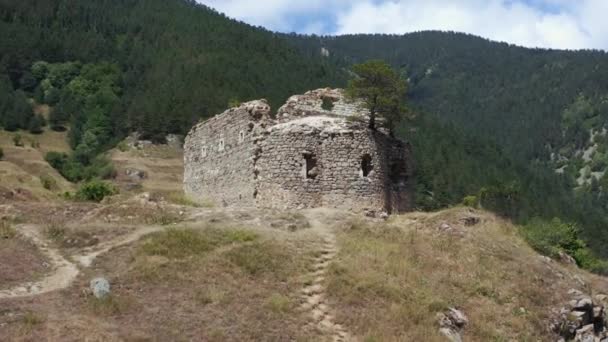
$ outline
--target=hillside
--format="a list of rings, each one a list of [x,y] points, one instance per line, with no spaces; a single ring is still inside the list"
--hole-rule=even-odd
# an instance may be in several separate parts
[[[351,64],[371,58],[386,59],[409,79],[409,114],[397,133],[412,144],[416,167],[414,179],[416,208],[434,210],[461,203],[465,197],[483,202],[484,207],[522,224],[537,216],[549,220],[556,216],[577,224],[596,254],[608,257],[606,249],[608,216],[604,187],[606,140],[604,136],[606,53],[594,51],[573,52],[527,49],[460,34],[440,32],[422,32],[400,36],[366,35],[335,37],[307,37],[279,34],[232,20],[204,6],[183,0],[115,1],[54,0],[45,2],[6,0],[0,6],[0,44],[0,124],[7,131],[26,130],[39,133],[45,120],[31,110],[32,104],[49,105],[48,124],[54,130],[70,128],[67,136],[72,154],[53,154],[52,163],[66,179],[77,182],[96,177],[112,177],[112,166],[101,156],[134,130],[155,142],[163,142],[168,133],[183,134],[197,121],[223,111],[227,107],[250,99],[267,98],[275,109],[290,95],[320,87],[345,85]],[[327,58],[320,53],[322,46],[330,52]],[[118,162],[125,164],[124,155],[116,154]]]
[[[608,292],[606,279],[536,254],[518,235],[518,228],[490,213],[461,208],[432,213],[413,213],[393,217],[386,222],[363,218],[344,212],[321,209],[295,212],[192,207],[170,204],[155,196],[138,196],[131,198],[116,198],[104,205],[44,203],[34,206],[0,206],[0,213],[20,218],[18,223],[2,224],[0,254],[7,263],[19,262],[20,268],[0,269],[0,276],[11,281],[0,284],[0,340],[98,340],[111,341],[188,338],[221,341],[255,340],[376,341],[418,340],[443,341],[438,315],[456,307],[468,321],[457,330],[467,341],[510,340],[554,341],[556,337],[548,327],[577,291],[593,296]],[[90,280],[101,275],[111,282],[111,295],[104,300],[95,299],[88,289]]]

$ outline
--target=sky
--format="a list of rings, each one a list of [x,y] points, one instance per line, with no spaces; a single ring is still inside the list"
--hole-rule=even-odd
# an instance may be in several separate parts
[[[233,18],[275,31],[325,35],[334,35],[354,33],[393,33],[398,34],[426,30],[437,30],[465,32],[491,39],[529,47],[538,47],[562,49],[597,49],[608,50],[608,0],[196,0]]]

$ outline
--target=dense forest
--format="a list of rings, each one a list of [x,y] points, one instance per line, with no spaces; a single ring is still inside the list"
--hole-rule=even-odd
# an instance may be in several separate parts
[[[115,135],[122,135],[131,130],[138,130],[148,137],[161,140],[166,133],[182,133],[201,117],[208,117],[225,109],[228,103],[264,97],[277,107],[289,96],[307,89],[342,83],[343,72],[330,67],[320,58],[306,58],[277,34],[238,23],[194,2],[177,0],[132,0],[120,1],[52,0],[43,2],[32,0],[5,0],[0,3],[0,87],[5,89],[7,76],[13,88],[36,93],[30,84],[32,64],[41,60],[50,63],[112,63],[121,70],[120,83],[124,92],[119,103],[113,111]],[[18,100],[23,97],[20,90],[14,97]]]
[[[0,125],[7,130],[27,129],[37,133],[46,122],[52,130],[68,129],[72,155],[50,154],[46,159],[67,178],[74,181],[112,174],[100,154],[130,132],[137,131],[146,138],[161,142],[168,133],[185,133],[196,121],[223,111],[229,104],[256,98],[267,98],[276,110],[291,94],[325,86],[345,86],[353,63],[380,58],[390,63],[409,81],[408,104],[411,116],[400,125],[398,134],[412,143],[416,162],[415,195],[418,209],[435,209],[460,203],[473,196],[482,206],[524,223],[537,216],[549,219],[556,217],[577,224],[596,253],[608,257],[602,244],[608,243],[607,216],[603,168],[608,166],[608,139],[603,129],[608,119],[608,57],[604,52],[588,51],[571,52],[521,48],[468,35],[445,32],[425,32],[403,35],[363,35],[324,37],[279,34],[238,22],[190,0],[126,0],[122,1],[54,0],[1,0],[0,9]],[[33,103],[47,103],[53,108],[48,119],[33,115]],[[590,141],[597,142],[596,155],[583,158]],[[596,173],[577,183],[584,166]],[[329,50],[329,57],[321,53],[322,48]]]

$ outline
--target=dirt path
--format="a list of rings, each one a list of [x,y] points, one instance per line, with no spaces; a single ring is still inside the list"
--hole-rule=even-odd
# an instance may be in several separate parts
[[[138,240],[144,235],[158,231],[162,229],[161,227],[149,226],[137,229],[133,232],[124,237],[114,240],[106,242],[94,247],[85,249],[82,254],[78,254],[71,257],[74,262],[63,257],[58,249],[50,247],[50,243],[43,235],[42,230],[39,226],[31,225],[24,225],[19,228],[19,232],[25,237],[31,240],[49,260],[52,268],[51,273],[47,275],[39,281],[23,283],[12,288],[4,290],[0,290],[0,299],[21,298],[35,296],[62,289],[69,287],[80,273],[80,267],[90,267],[95,258],[100,255],[109,251],[113,248],[128,244]]]
[[[335,235],[332,231],[332,227],[320,221],[318,213],[308,213],[307,215],[313,231],[321,238],[321,243],[314,244],[314,247],[318,252],[312,265],[308,277],[313,280],[309,282],[301,289],[302,299],[302,303],[301,307],[309,316],[313,320],[310,325],[326,333],[330,336],[331,340],[337,342],[356,341],[348,331],[342,325],[337,324],[327,301],[325,278],[328,268],[330,264],[338,253],[338,249]]]

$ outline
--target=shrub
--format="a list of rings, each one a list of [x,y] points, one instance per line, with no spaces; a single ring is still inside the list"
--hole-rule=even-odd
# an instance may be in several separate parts
[[[23,147],[24,146],[21,135],[18,133],[14,135],[12,139],[15,146],[19,147]]]
[[[39,115],[34,115],[31,119],[28,125],[28,129],[30,133],[35,134],[41,134],[43,131],[42,127],[45,125],[45,121],[43,117]]]
[[[2,148],[0,148],[0,160],[2,160],[4,156],[4,152]]]
[[[52,177],[48,175],[45,174],[45,175],[40,176],[40,180],[43,187],[44,188],[47,190],[53,190],[57,189],[57,184],[56,180]]]
[[[543,254],[553,257],[557,257],[560,251],[564,251],[573,257],[577,251],[585,247],[584,242],[578,238],[578,228],[574,224],[562,222],[559,218],[555,218],[549,222],[541,219],[535,218],[522,228],[523,236],[532,247]]]
[[[80,200],[99,202],[107,196],[112,195],[116,193],[116,189],[111,185],[105,182],[98,180],[92,180],[81,185],[76,193],[76,198]]]
[[[129,146],[128,145],[125,141],[122,141],[117,145],[117,149],[122,152],[125,152],[129,150]]]
[[[477,196],[471,195],[464,197],[464,198],[462,202],[463,205],[468,207],[477,208],[479,203]]]
[[[559,218],[555,218],[550,221],[546,221],[539,219],[534,219],[522,228],[523,235],[530,245],[536,250],[543,254],[553,257],[559,256],[559,252],[564,252],[573,257],[579,266],[583,268],[597,273],[608,274],[608,261],[603,260],[594,254],[578,236],[579,230],[574,224],[562,222]]]
[[[3,221],[0,221],[0,239],[10,239],[14,238],[17,234],[16,230],[7,222]]]
[[[322,100],[322,106],[321,104],[322,109],[328,111],[332,111],[334,107],[334,103],[333,103],[332,99],[328,98],[329,97],[324,97]]]

